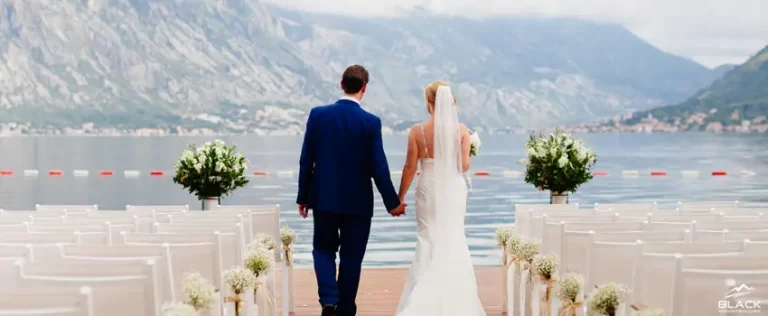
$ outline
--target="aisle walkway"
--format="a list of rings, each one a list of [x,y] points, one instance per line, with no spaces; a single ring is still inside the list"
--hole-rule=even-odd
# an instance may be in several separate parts
[[[407,275],[407,269],[401,268],[370,268],[363,271],[357,303],[358,303],[358,316],[393,316]],[[318,316],[320,311],[317,300],[317,289],[314,271],[309,269],[295,270],[296,316]],[[501,310],[500,289],[501,285],[499,268],[483,267],[476,269],[479,290],[482,302],[485,307],[487,315],[492,316],[502,315]],[[281,292],[278,285],[278,297]],[[276,301],[280,303],[280,298]]]

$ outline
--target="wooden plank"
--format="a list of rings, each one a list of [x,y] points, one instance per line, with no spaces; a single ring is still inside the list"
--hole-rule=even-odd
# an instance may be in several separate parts
[[[363,270],[357,301],[358,307],[358,316],[394,316],[407,275],[407,269],[401,268],[370,268]],[[295,270],[296,312],[293,316],[316,316],[320,314],[320,309],[318,301],[317,286],[314,271],[310,269]],[[478,284],[478,291],[487,315],[501,315],[501,296],[500,267],[481,267],[476,269],[476,276]],[[278,291],[277,306],[281,305],[281,297],[280,282],[278,282]],[[280,275],[280,271],[275,271]]]

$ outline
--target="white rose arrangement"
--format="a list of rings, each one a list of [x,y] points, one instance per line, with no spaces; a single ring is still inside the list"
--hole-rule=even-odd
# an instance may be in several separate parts
[[[469,129],[470,139],[470,156],[477,156],[479,150],[482,144],[482,143],[479,136],[477,132],[470,130]]]
[[[190,145],[188,149],[184,150],[176,162],[174,167],[175,173],[173,181],[182,186],[200,199],[226,196],[236,189],[243,187],[249,182],[245,176],[245,171],[248,167],[248,162],[242,154],[235,152],[235,146],[227,147],[223,141],[217,140],[212,143],[208,142],[201,146]]]
[[[549,136],[537,135],[531,135],[525,146],[527,157],[520,160],[519,163],[524,164],[526,168],[525,181],[533,185],[540,190],[548,190],[554,193],[561,194],[569,192],[575,192],[580,186],[594,178],[590,170],[597,160],[594,152],[586,146],[582,140],[574,138],[568,134],[558,132]]]

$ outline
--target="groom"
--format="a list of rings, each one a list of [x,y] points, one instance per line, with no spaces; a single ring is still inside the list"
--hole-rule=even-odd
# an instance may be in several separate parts
[[[366,91],[369,75],[366,69],[358,64],[346,68],[340,84],[345,96],[332,104],[313,108],[308,117],[300,161],[297,204],[300,215],[306,219],[309,209],[313,210],[314,231],[313,242],[313,258],[323,316],[351,316],[357,314],[355,300],[360,279],[361,267],[369,236],[373,214],[372,177],[382,197],[387,210],[393,216],[404,215],[406,204],[401,202],[391,181],[389,168],[383,148],[380,118],[361,109],[360,103]],[[339,272],[337,280],[335,259],[337,250],[340,256]]]

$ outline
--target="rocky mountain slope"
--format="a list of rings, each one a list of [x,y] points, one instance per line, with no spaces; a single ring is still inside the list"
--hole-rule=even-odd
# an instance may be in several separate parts
[[[667,54],[641,40],[622,27],[568,19],[500,18],[474,19],[417,13],[395,18],[362,18],[313,14],[266,6],[255,0],[1,0],[5,13],[0,16],[0,130],[49,131],[64,128],[123,131],[140,129],[201,130],[229,132],[300,133],[307,110],[314,105],[332,101],[337,96],[339,75],[348,64],[361,63],[370,68],[373,80],[364,106],[382,117],[389,128],[399,129],[425,117],[421,88],[434,79],[445,79],[453,83],[465,120],[478,129],[532,128],[552,124],[587,120],[632,110],[641,110],[682,100],[715,79],[716,72],[686,59]]]
[[[768,132],[768,126],[768,52],[768,45],[746,62],[733,68],[721,78],[680,104],[634,113],[631,117],[603,124],[603,127],[612,127],[624,130],[659,131],[707,131],[720,132],[724,131],[741,132]]]

